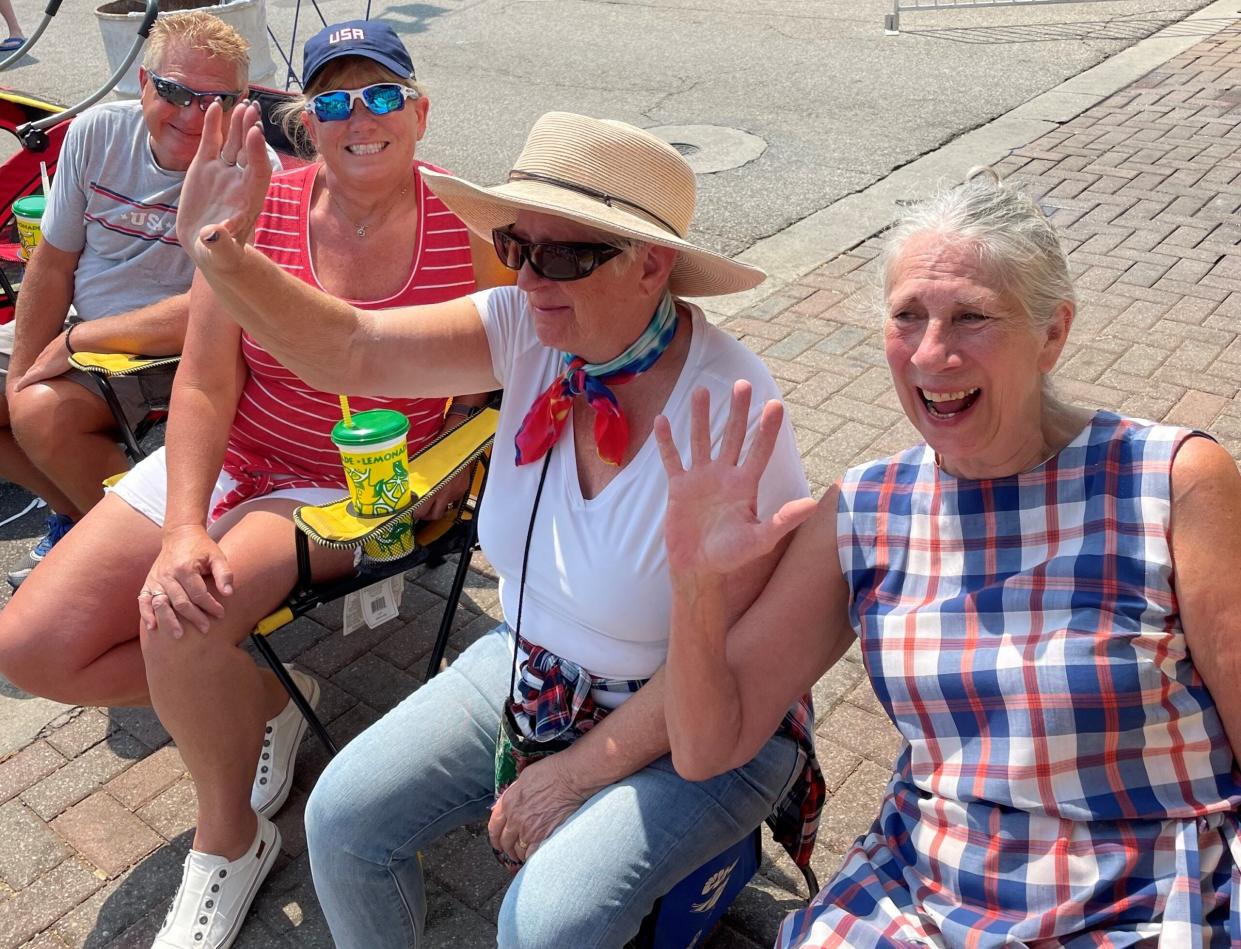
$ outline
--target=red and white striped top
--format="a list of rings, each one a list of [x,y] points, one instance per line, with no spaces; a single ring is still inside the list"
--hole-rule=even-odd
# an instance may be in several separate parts
[[[338,395],[313,389],[279,363],[244,331],[240,342],[248,373],[226,449],[224,471],[239,482],[212,511],[213,520],[243,500],[264,495],[278,488],[347,487],[338,451],[330,439],[330,430],[341,417]],[[425,185],[416,167],[439,168],[417,161],[413,173],[420,215],[408,281],[399,292],[383,299],[347,301],[364,310],[428,304],[462,297],[476,288],[467,228]],[[274,175],[254,234],[254,246],[287,271],[322,291],[309,246],[309,207],[318,163]],[[447,400],[349,397],[354,412],[383,407],[400,411],[410,419],[408,439],[411,453],[440,431]]]

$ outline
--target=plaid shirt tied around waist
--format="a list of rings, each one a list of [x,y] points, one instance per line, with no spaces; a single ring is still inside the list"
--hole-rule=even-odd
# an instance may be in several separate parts
[[[596,704],[591,697],[592,690],[628,694],[636,693],[645,683],[646,679],[617,679],[594,676],[580,666],[528,641],[523,637],[517,637],[518,646],[527,653],[527,659],[522,663],[516,690],[521,699],[513,703],[514,718],[522,735],[537,742],[578,738],[605,717],[609,710]]]
[[[517,726],[523,736],[538,742],[577,738],[595,726],[611,711],[591,699],[592,689],[618,693],[635,693],[649,680],[596,677],[582,667],[518,636],[517,644],[529,657],[521,664],[512,711]],[[825,784],[813,746],[814,713],[811,698],[807,692],[790,708],[776,733],[792,738],[804,755],[803,768],[767,820],[775,840],[784,847],[802,871],[813,891],[818,888],[809,867],[825,797]]]

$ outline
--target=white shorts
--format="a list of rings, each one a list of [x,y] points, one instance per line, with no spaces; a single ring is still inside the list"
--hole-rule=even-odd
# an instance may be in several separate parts
[[[161,447],[135,466],[114,487],[107,489],[158,526],[163,527],[167,498],[167,474],[165,449]],[[333,502],[347,496],[347,489],[339,487],[318,488],[309,487],[278,489],[256,498],[249,499],[226,512],[215,524],[210,522],[210,512],[223,497],[237,485],[237,480],[221,470],[214,484],[208,510],[208,519],[212,535],[218,537],[240,518],[249,505],[261,500],[276,499],[288,499],[299,503],[316,505]]]

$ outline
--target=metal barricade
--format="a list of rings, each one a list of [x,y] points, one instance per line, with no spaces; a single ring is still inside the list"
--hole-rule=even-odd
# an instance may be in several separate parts
[[[893,12],[885,16],[885,33],[890,35],[899,33],[901,12],[921,12],[950,9],[967,9],[991,7],[1022,7],[1051,4],[1104,2],[1104,0],[893,0]]]

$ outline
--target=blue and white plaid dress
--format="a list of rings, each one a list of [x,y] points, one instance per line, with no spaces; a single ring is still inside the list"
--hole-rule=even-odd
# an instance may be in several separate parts
[[[1189,656],[1180,624],[1168,538],[1171,460],[1191,431],[1101,413],[1055,458],[1026,473],[996,480],[962,481],[939,469],[926,445],[846,473],[837,518],[840,555],[851,592],[851,616],[876,693],[906,741],[876,823],[847,853],[838,874],[807,909],[786,918],[779,946],[1158,946],[1164,949],[1240,945],[1238,815],[1241,781],[1217,711]]]

